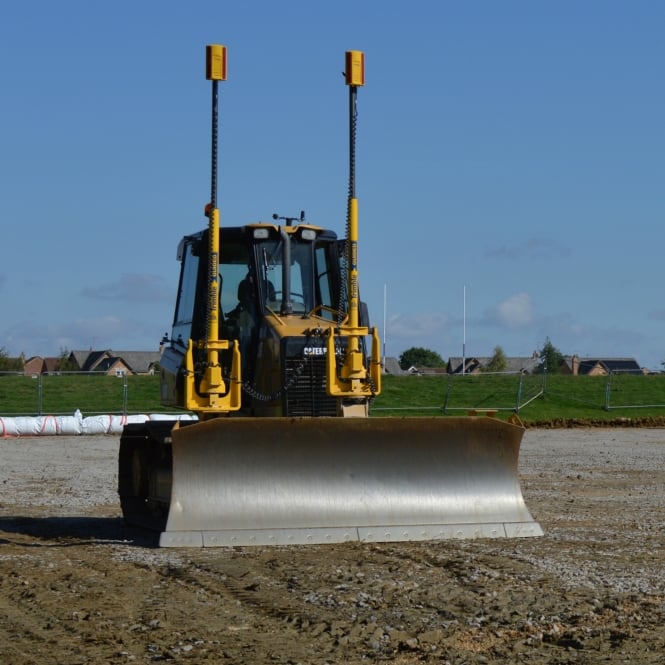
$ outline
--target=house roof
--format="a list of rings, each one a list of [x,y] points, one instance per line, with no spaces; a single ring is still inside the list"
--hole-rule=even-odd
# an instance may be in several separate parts
[[[81,370],[86,371],[91,371],[96,370],[98,365],[105,357],[109,357],[112,353],[109,351],[90,351],[84,362],[85,363],[81,366]]]
[[[70,355],[73,356],[82,371],[94,371],[103,370],[105,367],[99,367],[100,363],[106,359],[110,358],[121,359],[126,366],[134,373],[148,373],[153,365],[160,361],[161,355],[159,351],[152,352],[140,351],[114,351],[110,350],[95,351],[91,350],[85,351],[72,351]]]
[[[384,361],[384,368],[385,372],[394,375],[400,375],[405,373],[400,367],[398,359],[394,357],[386,357]]]
[[[46,372],[53,372],[57,371],[60,363],[60,357],[44,357],[43,360],[43,367]]]
[[[161,360],[161,355],[159,351],[152,352],[138,351],[115,351],[114,354],[123,360],[134,373],[148,373],[153,365]]]
[[[508,372],[520,372],[525,371],[531,373],[539,366],[540,360],[538,357],[528,356],[526,357],[506,357],[506,365],[503,371]],[[479,367],[486,367],[491,361],[493,357],[466,357],[464,361],[465,363],[465,371],[471,371]],[[461,373],[462,369],[463,357],[450,357],[448,364],[448,368],[451,373]]]
[[[448,374],[448,370],[445,366],[443,367],[413,367],[409,369],[409,372],[416,373],[423,375],[437,375]]]
[[[74,360],[80,370],[83,370],[87,359],[91,352],[91,350],[74,350],[70,352],[70,358]]]
[[[119,366],[126,367],[126,364],[121,357],[117,356],[110,356],[102,358],[95,367],[95,371],[103,371],[107,372],[113,368]]]
[[[44,364],[44,358],[40,356],[32,356],[24,362],[24,370],[35,371],[41,372]]]
[[[610,358],[608,359],[600,359],[600,362],[609,370],[613,372],[622,372],[641,373],[641,368],[639,364],[635,359],[627,358]]]
[[[609,373],[618,373],[641,374],[643,373],[639,363],[633,358],[586,358],[579,358],[578,374],[587,374],[596,367],[600,366]],[[566,358],[566,362],[570,365],[573,360]]]

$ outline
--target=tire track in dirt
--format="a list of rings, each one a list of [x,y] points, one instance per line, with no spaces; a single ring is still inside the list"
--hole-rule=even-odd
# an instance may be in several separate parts
[[[274,558],[273,553],[260,550],[256,553],[225,556],[218,553],[212,557],[206,557],[206,563],[197,562],[189,572],[187,583],[192,583],[206,589],[224,589],[225,593],[237,608],[241,608],[249,631],[250,624],[255,644],[257,634],[269,636],[270,646],[269,653],[282,653],[292,647],[294,641],[309,642],[308,652],[313,656],[318,652],[330,652],[331,648],[325,648],[326,636],[330,629],[331,620],[321,615],[315,608],[304,603],[298,592],[298,571],[292,568],[291,553],[284,550],[279,558]]]
[[[33,443],[0,441],[0,638],[3,665],[118,664],[159,662],[293,664],[392,662],[399,665],[525,662],[531,665],[661,663],[664,650],[665,588],[663,513],[665,506],[665,432],[528,433],[523,452],[528,472],[523,488],[527,504],[546,530],[543,539],[206,550],[159,550],[152,540],[122,527],[114,491],[117,441],[40,441],[37,469],[32,473]],[[94,473],[78,472],[75,464],[94,464]],[[68,472],[56,469],[61,461]]]
[[[91,607],[98,606],[103,599],[101,593],[90,594],[90,589],[100,587],[99,573],[78,561],[62,557],[55,546],[48,545],[48,552],[43,552],[45,545],[37,545],[29,555],[19,555],[14,558],[15,570],[0,577],[0,590],[2,598],[3,634],[2,642],[13,651],[11,663],[52,663],[62,662],[62,655],[53,658],[50,651],[56,644],[61,654],[65,653],[68,663],[87,663],[86,646],[91,640],[96,639],[95,626],[103,615]],[[39,660],[35,660],[35,654],[40,654]]]

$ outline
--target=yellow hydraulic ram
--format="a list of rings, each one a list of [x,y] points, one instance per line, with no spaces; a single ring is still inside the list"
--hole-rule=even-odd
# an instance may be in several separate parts
[[[212,81],[212,144],[211,167],[211,202],[206,208],[206,214],[209,219],[209,258],[206,339],[196,342],[190,341],[186,357],[185,407],[203,414],[215,414],[241,409],[241,360],[237,341],[219,340],[219,283],[218,266],[220,250],[220,231],[219,212],[217,204],[218,98],[218,81],[226,81],[227,69],[226,47],[221,45],[207,45],[206,50],[206,78]],[[207,356],[206,367],[198,391],[194,388],[194,347],[195,343],[198,348],[205,348]],[[219,352],[232,348],[231,384],[228,390],[224,381],[219,360]]]
[[[348,338],[346,351],[342,367],[337,372],[333,331],[327,338],[327,358],[328,394],[336,396],[363,397],[379,394],[381,389],[381,373],[380,344],[376,327],[371,329],[360,325],[359,309],[360,303],[358,283],[358,202],[355,189],[355,152],[357,87],[364,85],[365,79],[364,52],[359,51],[347,51],[345,57],[345,80],[349,88],[349,193],[347,215],[347,239],[346,246],[348,315],[345,324],[340,327],[339,334]],[[365,365],[365,361],[360,344],[360,337],[372,334],[372,345],[369,376]]]

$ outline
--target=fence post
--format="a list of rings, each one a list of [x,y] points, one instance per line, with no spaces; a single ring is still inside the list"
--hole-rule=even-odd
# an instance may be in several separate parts
[[[608,378],[606,383],[605,394],[605,399],[604,410],[609,412],[610,408],[611,392],[611,388],[612,370],[608,374]]]
[[[38,385],[37,390],[38,394],[37,399],[37,415],[42,417],[43,401],[43,387],[42,378],[43,376],[41,371],[38,376]]]
[[[522,385],[524,373],[523,371],[520,371],[518,383],[517,396],[515,413],[519,413],[521,405],[522,393]]]
[[[447,408],[449,400],[449,396],[451,389],[451,383],[455,374],[451,374],[448,376],[446,390],[444,399],[444,403],[441,411],[445,414],[447,413]]]
[[[123,375],[123,403],[122,410],[123,416],[127,416],[128,393],[128,386],[127,375],[125,372]]]

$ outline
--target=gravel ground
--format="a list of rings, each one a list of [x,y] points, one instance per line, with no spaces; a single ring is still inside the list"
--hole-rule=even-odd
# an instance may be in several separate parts
[[[123,527],[116,494],[117,437],[43,437],[0,440],[0,642],[3,663],[10,665],[49,664],[186,662],[191,663],[451,663],[665,663],[665,566],[665,429],[614,429],[527,430],[520,460],[522,488],[528,506],[547,534],[542,538],[431,543],[194,550],[159,550],[153,536]]]

